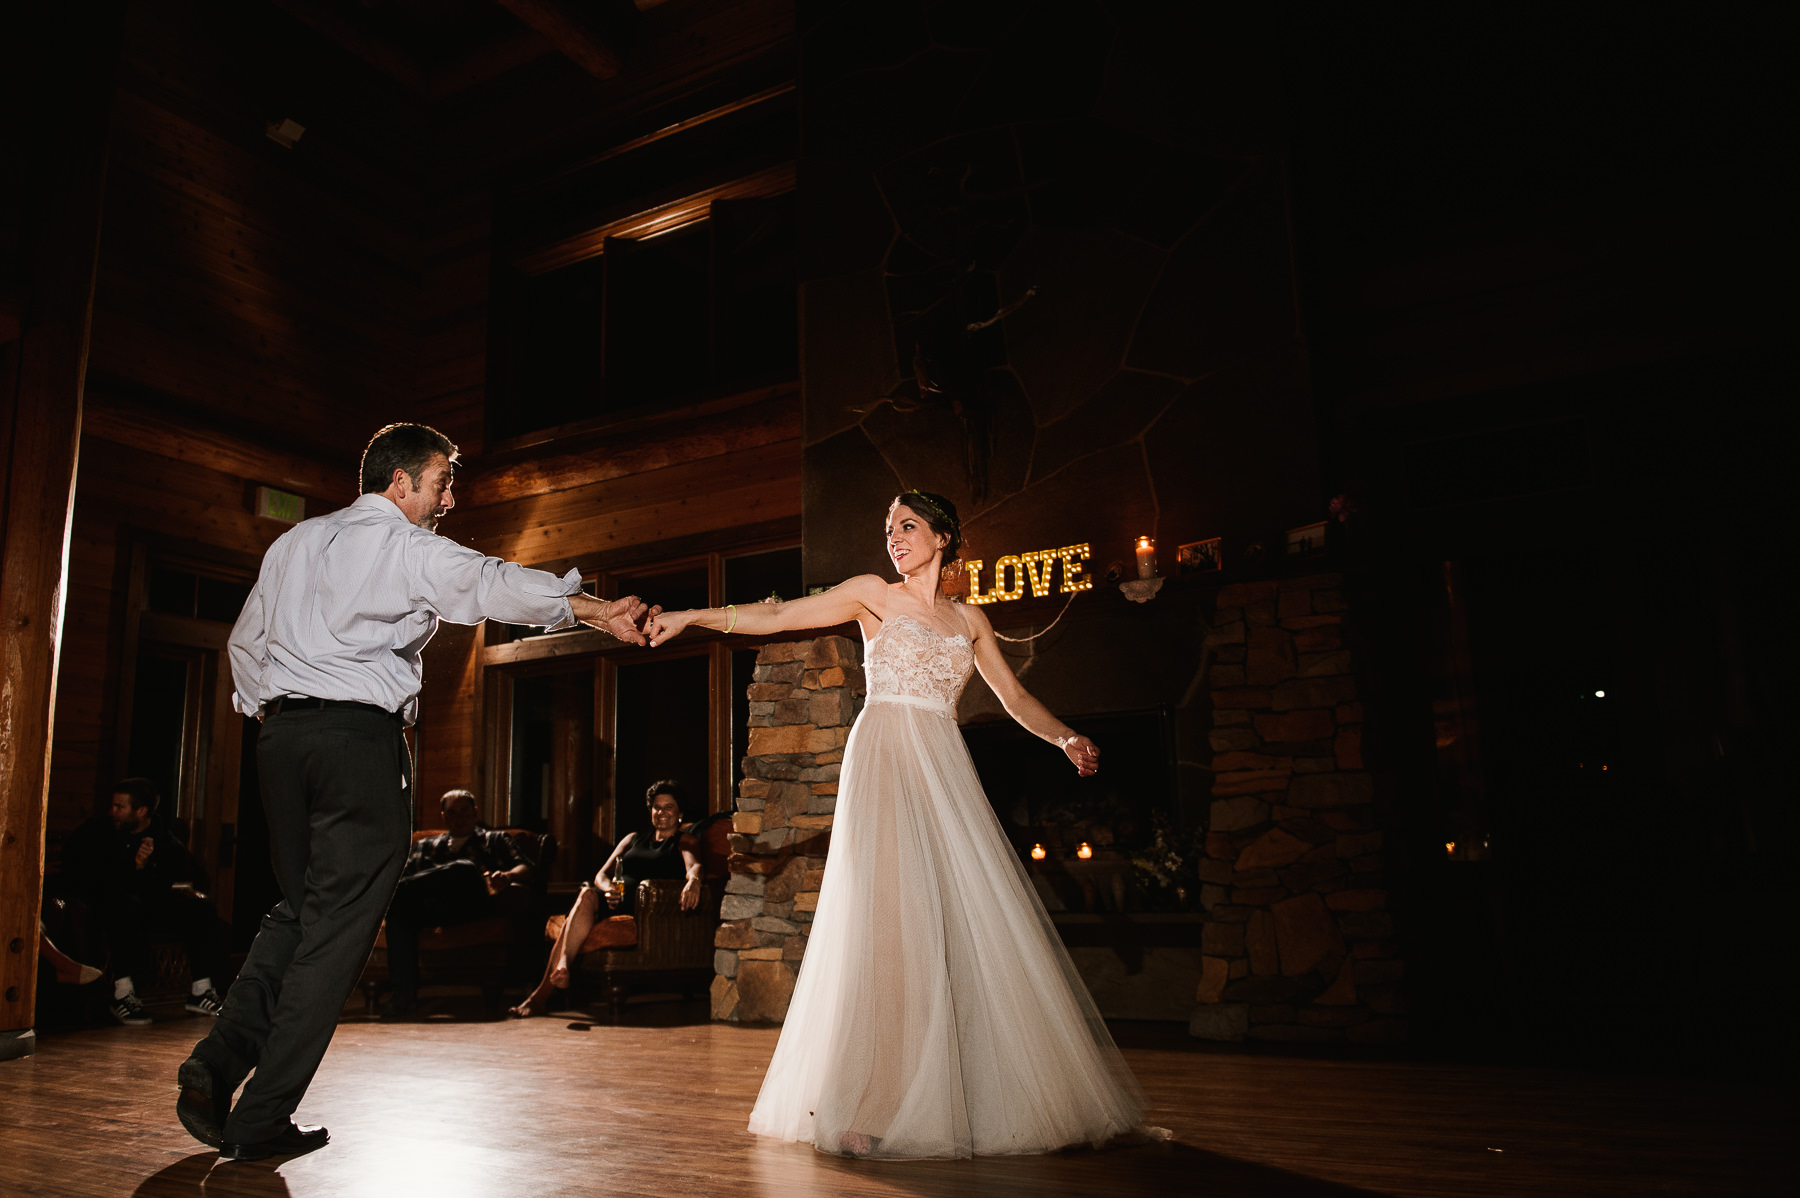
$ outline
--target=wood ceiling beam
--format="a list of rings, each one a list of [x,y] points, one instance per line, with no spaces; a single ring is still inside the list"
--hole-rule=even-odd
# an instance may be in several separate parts
[[[429,99],[443,100],[556,50],[550,39],[533,29],[521,29],[513,36],[478,46],[455,58],[433,64],[429,73]]]
[[[341,505],[353,500],[357,481],[354,467],[348,463],[332,465],[301,455],[264,446],[174,413],[89,388],[84,405],[83,437],[94,437],[125,446]]]
[[[369,28],[311,0],[271,0],[275,5],[359,58],[420,96],[428,95],[429,75],[425,64],[392,46]]]
[[[473,461],[468,468],[473,476],[464,484],[458,506],[474,509],[563,491],[798,439],[802,432],[797,383],[785,382],[709,403],[689,406],[597,428],[566,433],[553,442],[531,444]]]
[[[709,219],[712,202],[719,200],[773,197],[793,190],[796,184],[795,163],[787,162],[729,181],[635,215],[566,237],[515,256],[512,264],[527,274],[540,274],[602,254],[607,238],[646,240]]]
[[[562,53],[584,71],[597,79],[610,79],[618,74],[623,64],[623,54],[592,28],[567,0],[496,0],[528,26],[545,36]]]

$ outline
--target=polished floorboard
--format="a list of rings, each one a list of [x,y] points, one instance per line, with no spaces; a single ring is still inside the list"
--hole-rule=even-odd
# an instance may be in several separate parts
[[[1238,1055],[1194,1051],[1177,1038],[1167,1047],[1128,1047],[1125,1053],[1153,1104],[1149,1120],[1173,1133],[1170,1141],[1042,1156],[896,1163],[847,1160],[750,1136],[743,1127],[777,1036],[776,1029],[676,1022],[642,1007],[616,1027],[570,1015],[521,1022],[343,1023],[298,1116],[331,1127],[333,1143],[313,1155],[260,1164],[220,1164],[174,1121],[174,1070],[206,1026],[199,1018],[169,1018],[145,1029],[97,1028],[45,1036],[36,1056],[0,1064],[0,1196],[253,1195],[304,1198],[499,1198],[566,1195],[723,1196],[950,1196],[1203,1195],[1209,1198],[1334,1195],[1741,1195],[1795,1193],[1792,1102],[1750,1084],[1625,1077],[1548,1070]]]

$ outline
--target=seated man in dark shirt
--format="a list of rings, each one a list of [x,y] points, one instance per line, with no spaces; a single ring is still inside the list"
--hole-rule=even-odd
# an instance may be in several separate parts
[[[386,937],[392,996],[383,1013],[385,1018],[402,1018],[411,1013],[417,1002],[419,932],[424,928],[449,926],[476,921],[500,913],[507,890],[527,883],[532,867],[522,860],[510,835],[480,826],[474,793],[462,788],[447,791],[439,801],[447,831],[415,842],[386,917]]]
[[[62,854],[64,885],[86,907],[90,924],[107,942],[115,995],[108,1012],[126,1026],[146,1026],[152,1021],[138,996],[135,980],[154,973],[151,935],[162,930],[178,935],[187,949],[192,979],[187,1011],[216,1017],[223,1006],[212,979],[224,964],[228,929],[205,894],[206,874],[168,822],[159,815],[160,795],[154,783],[144,778],[126,778],[115,784],[108,811],[85,822],[67,841]]]

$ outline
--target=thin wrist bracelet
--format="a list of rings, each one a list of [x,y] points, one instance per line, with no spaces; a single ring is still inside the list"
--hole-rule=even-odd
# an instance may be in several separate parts
[[[727,604],[727,610],[731,612],[731,617],[727,627],[723,631],[728,634],[732,632],[738,617],[737,608],[735,604]]]

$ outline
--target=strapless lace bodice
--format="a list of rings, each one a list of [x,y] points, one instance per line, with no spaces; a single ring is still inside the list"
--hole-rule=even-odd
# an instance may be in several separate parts
[[[864,664],[869,696],[896,695],[933,701],[954,707],[975,663],[971,642],[961,635],[945,636],[910,616],[896,615],[888,618],[867,645]]]

